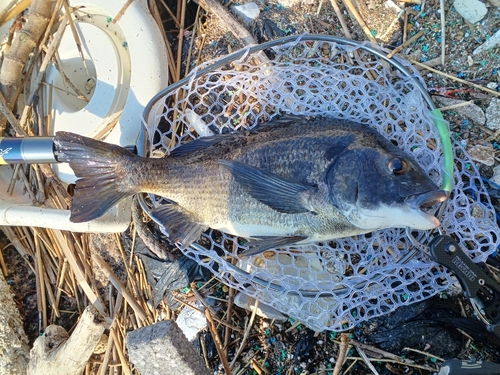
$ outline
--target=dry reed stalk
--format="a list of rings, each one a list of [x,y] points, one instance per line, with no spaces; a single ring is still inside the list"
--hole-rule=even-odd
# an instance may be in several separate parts
[[[146,320],[147,316],[144,310],[139,304],[134,297],[122,283],[114,273],[106,262],[97,254],[93,254],[92,258],[108,278],[109,280],[114,286],[124,297],[127,302],[132,308],[140,320]]]
[[[37,75],[33,82],[32,86],[33,90],[29,93],[27,101],[27,105],[31,104],[34,96],[40,85],[44,76],[49,63],[57,49],[60,41],[68,24],[68,16],[64,15],[62,19],[57,30],[53,36],[48,48],[46,54],[43,59]],[[21,123],[25,123],[23,118],[21,118]],[[22,116],[24,116],[26,111],[24,111]]]
[[[160,0],[161,3],[165,9],[169,14],[176,25],[178,29],[179,28],[180,30],[180,24],[177,18],[172,12],[168,6],[165,2],[164,0]]]
[[[82,60],[83,65],[86,71],[87,75],[89,75],[88,69],[86,63],[85,57],[83,52],[82,45],[80,38],[75,26],[71,13],[72,13],[69,7],[68,2],[67,0],[63,0],[63,6],[66,16],[66,18],[70,27],[77,49]],[[64,18],[63,21],[61,22],[64,22]]]
[[[179,21],[180,19],[180,24],[178,36],[178,47],[177,51],[176,72],[176,76],[180,79],[181,75],[182,59],[183,44],[184,38],[185,16],[187,4],[187,0],[178,0],[178,10],[180,2],[180,12],[181,10]]]
[[[192,33],[186,61],[186,68],[184,76],[185,77],[189,74],[190,70],[192,52],[193,44],[194,46],[194,41],[199,30],[199,26],[198,26],[201,21],[199,17],[200,11],[200,6],[199,8],[198,6],[193,25],[193,29]]]
[[[10,124],[16,133],[21,136],[26,136],[27,134],[21,126],[19,122],[10,109],[10,105],[2,92],[0,92],[0,112]],[[5,128],[5,123],[0,116],[0,136],[4,134]]]
[[[387,58],[392,58],[395,54],[400,52],[401,50],[405,48],[412,43],[421,37],[424,33],[424,32],[422,29],[421,31],[414,35],[414,36],[407,40],[399,46],[397,47],[387,55]]]
[[[75,282],[81,287],[84,293],[88,298],[90,303],[94,305],[103,317],[107,317],[107,312],[106,314],[105,308],[100,299],[95,293],[90,286],[86,280],[84,273],[81,268],[77,261],[78,257],[71,249],[68,244],[68,241],[64,237],[61,231],[53,230],[54,236],[60,249],[66,258],[73,273]],[[75,298],[76,296],[76,287],[75,289]],[[77,300],[78,303],[78,297]]]
[[[3,251],[11,244],[8,244],[8,245],[1,249],[0,250],[0,267],[2,272],[5,277],[9,274],[8,271],[6,264],[3,257]]]
[[[330,0],[332,6],[338,19],[341,24],[345,37],[351,39],[351,35],[342,13],[337,2],[337,0]]]
[[[62,264],[62,266],[57,267],[58,271],[57,279],[56,284],[55,283],[57,289],[55,298],[55,302],[53,306],[54,314],[58,317],[60,316],[60,312],[58,308],[62,292],[63,282],[64,284],[66,273],[68,263],[66,258],[65,258],[61,260]]]
[[[115,16],[112,22],[115,24],[122,16],[125,12],[127,8],[131,5],[134,0],[127,0],[127,1]]]
[[[344,3],[349,12],[357,22],[360,26],[368,39],[370,41],[374,43],[377,43],[376,39],[374,38],[366,24],[357,10],[352,3],[351,0],[343,0]]]
[[[474,100],[470,100],[470,101],[463,102],[456,104],[448,106],[437,108],[441,111],[445,111],[454,109],[474,104]]]
[[[257,299],[254,306],[253,307],[252,314],[246,328],[241,342],[239,347],[234,356],[232,361],[231,362],[230,367],[233,368],[235,364],[237,359],[243,350],[245,346],[249,336],[251,328],[252,328],[259,302]]]

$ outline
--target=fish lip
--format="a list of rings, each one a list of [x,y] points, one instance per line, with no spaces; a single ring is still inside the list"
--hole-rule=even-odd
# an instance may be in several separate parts
[[[443,190],[436,190],[432,191],[429,191],[425,193],[410,196],[405,199],[405,203],[412,209],[420,209],[432,206],[442,202],[446,200],[448,196],[447,192]]]

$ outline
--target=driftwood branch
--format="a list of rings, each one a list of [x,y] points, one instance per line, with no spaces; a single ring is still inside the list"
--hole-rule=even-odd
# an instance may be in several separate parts
[[[46,328],[44,335],[38,338],[35,342],[33,348],[30,353],[30,360],[27,373],[29,375],[77,375],[81,374],[100,339],[105,329],[106,324],[103,318],[99,314],[96,308],[90,305],[84,311],[81,318],[71,336],[67,333],[65,329],[59,326],[51,325]]]
[[[39,40],[45,31],[52,14],[52,6],[55,0],[34,0],[29,10],[25,26],[20,30],[14,39],[11,47],[5,55],[0,74],[0,87],[11,109],[13,105],[13,96],[17,90],[21,81],[22,71],[30,54],[37,45]]]

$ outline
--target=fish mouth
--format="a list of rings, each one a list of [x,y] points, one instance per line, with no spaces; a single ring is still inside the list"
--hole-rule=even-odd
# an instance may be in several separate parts
[[[443,190],[436,190],[420,194],[411,196],[406,198],[405,201],[406,205],[411,209],[416,210],[434,224],[436,227],[440,225],[440,221],[434,216],[422,210],[422,209],[434,206],[445,201],[448,197],[448,193]]]

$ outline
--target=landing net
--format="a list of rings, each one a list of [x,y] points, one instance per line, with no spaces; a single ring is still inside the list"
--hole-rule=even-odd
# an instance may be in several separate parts
[[[368,124],[414,157],[437,184],[442,185],[445,178],[442,143],[431,114],[433,107],[420,74],[409,63],[395,57],[389,62],[382,57],[387,53],[371,45],[334,37],[305,35],[299,38],[287,38],[251,48],[199,66],[188,77],[163,91],[151,101],[146,112],[149,154],[154,157],[202,135],[247,129],[286,114],[317,116],[331,116]],[[241,260],[236,254],[246,249],[241,239],[213,230],[204,233],[199,241],[184,251],[186,255],[209,269],[226,284],[274,308],[316,330],[346,330],[370,318],[386,314],[401,306],[421,301],[447,289],[455,281],[450,274],[424,254],[416,251],[403,229],[389,229],[368,234],[298,247],[292,246]],[[455,235],[473,261],[483,261],[499,246],[498,230],[493,209],[477,168],[461,145],[453,142],[454,160],[453,189],[441,219],[443,232]],[[151,196],[156,205],[166,203],[161,197]],[[425,238],[429,233],[414,231],[416,237]]]

